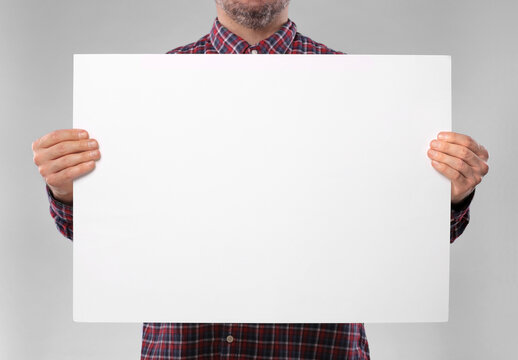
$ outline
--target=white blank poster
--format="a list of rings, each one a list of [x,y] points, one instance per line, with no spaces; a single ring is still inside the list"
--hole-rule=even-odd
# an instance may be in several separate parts
[[[280,323],[417,322],[436,322],[448,320],[450,181],[432,167],[426,152],[439,131],[451,131],[451,57],[447,56],[338,55],[74,55],[74,128],[86,129],[100,143],[101,159],[93,172],[74,181],[73,316],[76,322],[187,322]]]

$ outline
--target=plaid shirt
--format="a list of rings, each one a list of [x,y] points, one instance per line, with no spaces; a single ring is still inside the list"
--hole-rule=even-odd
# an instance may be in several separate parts
[[[325,323],[321,324],[281,323],[272,324],[234,323],[144,323],[142,334],[141,359],[340,359],[359,360],[370,359],[368,341],[363,323]],[[333,50],[298,33],[295,24],[290,19],[276,33],[254,45],[250,44],[224,27],[216,18],[210,33],[195,42],[170,50],[168,54],[200,53],[205,54],[242,53],[246,54],[263,53],[286,54],[345,54]],[[73,207],[55,199],[48,185],[46,186],[50,207],[50,213],[59,231],[69,239],[73,241]],[[469,221],[469,206],[474,195],[474,192],[462,202],[451,207],[450,244],[462,234]]]

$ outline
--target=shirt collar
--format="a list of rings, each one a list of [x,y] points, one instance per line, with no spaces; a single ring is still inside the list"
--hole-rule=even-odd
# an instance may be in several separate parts
[[[281,28],[269,37],[254,45],[251,45],[243,39],[229,30],[220,23],[217,17],[216,17],[209,35],[210,40],[214,48],[221,54],[246,54],[256,49],[257,53],[262,53],[285,54],[292,43],[297,32],[296,24],[289,19],[288,21],[281,26]]]

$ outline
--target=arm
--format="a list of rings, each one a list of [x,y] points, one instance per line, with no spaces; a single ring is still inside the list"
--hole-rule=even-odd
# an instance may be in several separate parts
[[[33,160],[45,182],[48,199],[50,205],[49,210],[58,230],[68,239],[73,240],[73,180],[94,170],[96,161],[100,159],[100,154],[97,141],[90,138],[86,131],[79,129],[60,129],[47,134],[32,142]]]
[[[482,180],[489,170],[488,160],[489,154],[486,148],[477,142],[471,137],[463,134],[452,132],[440,132],[437,137],[437,140],[432,140],[427,155],[432,161],[432,165],[435,169],[446,177],[451,180],[451,202],[450,244],[463,233],[470,220],[469,206],[475,193],[476,187]]]
[[[73,205],[66,204],[56,199],[53,194],[49,186],[46,183],[46,189],[50,205],[49,208],[50,213],[55,222],[56,226],[63,236],[73,241]]]
[[[470,218],[470,205],[474,196],[476,189],[474,189],[472,193],[459,203],[456,204],[452,203],[451,206],[451,212],[450,235],[450,243],[452,243],[463,233],[469,222]]]

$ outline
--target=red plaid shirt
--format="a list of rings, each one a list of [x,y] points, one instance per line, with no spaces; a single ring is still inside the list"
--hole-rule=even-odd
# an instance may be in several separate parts
[[[359,360],[370,359],[368,341],[363,323],[325,323],[321,324],[281,323],[272,324],[234,323],[143,323],[141,359],[340,359]],[[204,36],[197,41],[171,50],[167,54],[201,53],[205,54],[240,53],[313,54],[345,54],[333,50],[298,33],[295,24],[290,19],[274,34],[255,45],[251,45],[224,27],[216,18],[210,33]],[[55,199],[49,187],[46,186],[50,207],[50,212],[60,232],[69,239],[73,241],[73,207]],[[474,191],[467,199],[451,208],[450,243],[460,236],[469,222],[469,206],[474,195]]]

